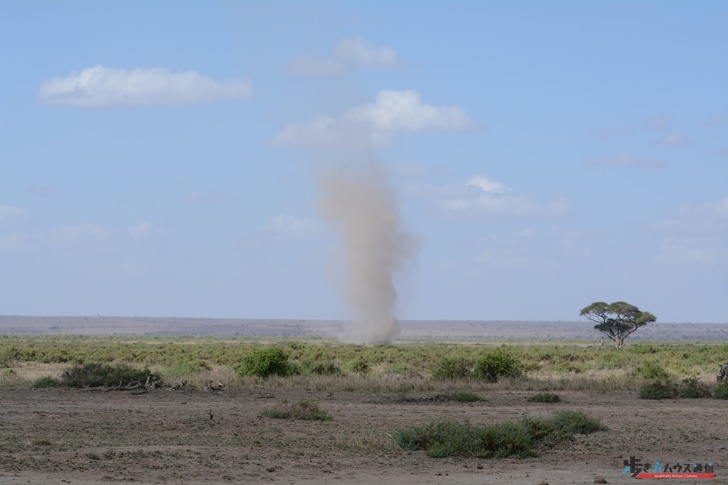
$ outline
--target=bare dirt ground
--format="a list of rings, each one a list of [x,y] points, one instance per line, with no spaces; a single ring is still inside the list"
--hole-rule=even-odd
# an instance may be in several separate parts
[[[24,390],[0,389],[0,484],[50,483],[230,483],[433,484],[442,483],[475,484],[511,483],[518,484],[587,484],[602,476],[610,483],[626,483],[633,479],[620,473],[630,455],[647,462],[715,463],[716,480],[678,480],[679,483],[728,483],[728,405],[717,399],[641,400],[633,393],[607,393],[558,392],[565,402],[550,404],[529,403],[526,399],[531,393],[501,391],[482,395],[486,401],[471,404],[431,401],[424,395],[378,395],[251,388],[219,392],[156,390],[142,396],[120,391],[96,392],[64,389]],[[446,417],[483,424],[519,419],[524,416],[543,417],[562,409],[578,409],[602,420],[611,429],[578,438],[568,446],[542,452],[539,457],[523,459],[428,458],[423,451],[411,452],[398,449],[390,436],[398,429]],[[276,406],[283,400],[313,399],[334,416],[333,421],[298,421],[260,417],[260,411]]]

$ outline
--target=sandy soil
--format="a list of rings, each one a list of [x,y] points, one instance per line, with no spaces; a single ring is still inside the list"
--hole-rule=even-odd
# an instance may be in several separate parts
[[[75,390],[0,390],[0,483],[232,483],[432,484],[439,483],[478,484],[506,483],[529,484],[587,484],[602,476],[610,483],[626,483],[633,479],[621,474],[624,460],[632,456],[648,462],[714,462],[717,480],[678,480],[679,483],[728,483],[728,402],[711,399],[687,399],[652,402],[641,400],[632,393],[599,394],[575,392],[558,392],[565,402],[553,404],[528,403],[526,392],[500,392],[484,395],[485,402],[470,404],[428,401],[427,396],[375,395],[259,389],[227,390],[218,394],[199,390],[182,392],[163,389],[140,395],[120,391],[94,392]],[[440,418],[451,418],[484,424],[517,419],[523,416],[546,416],[560,409],[578,409],[601,419],[611,429],[580,438],[569,446],[543,452],[540,457],[524,459],[429,458],[422,452],[406,452],[397,447],[390,436],[396,429]],[[316,400],[335,417],[331,422],[310,422],[263,418],[258,413],[287,399],[293,401],[304,398]]]

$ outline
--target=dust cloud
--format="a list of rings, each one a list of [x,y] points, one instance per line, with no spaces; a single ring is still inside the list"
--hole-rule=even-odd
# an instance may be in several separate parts
[[[320,192],[319,212],[342,239],[341,258],[343,262],[345,295],[353,322],[345,339],[360,343],[387,343],[397,336],[400,330],[396,315],[398,303],[398,292],[395,283],[396,276],[413,259],[417,249],[416,241],[403,228],[394,189],[390,184],[383,169],[371,160],[362,163],[346,164],[331,167],[318,173],[317,181]]]

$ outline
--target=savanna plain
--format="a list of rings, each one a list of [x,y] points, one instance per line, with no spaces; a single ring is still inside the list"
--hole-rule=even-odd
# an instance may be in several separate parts
[[[728,324],[655,324],[636,333],[621,350],[602,342],[587,322],[403,322],[401,335],[391,344],[357,345],[339,341],[346,328],[336,322],[157,319],[93,317],[0,317],[0,483],[369,483],[558,484],[625,483],[633,479],[622,472],[631,456],[644,463],[713,464],[715,480],[683,480],[679,483],[728,483],[728,385],[716,381],[716,373],[728,359]]]

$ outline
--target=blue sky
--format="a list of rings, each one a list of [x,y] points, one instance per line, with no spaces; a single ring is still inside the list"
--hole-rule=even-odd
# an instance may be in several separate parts
[[[396,275],[401,319],[578,320],[579,309],[594,301],[627,301],[671,322],[728,322],[728,12],[728,3],[715,1],[473,2],[86,2],[7,2],[0,5],[0,314],[45,315],[124,315],[253,318],[350,318],[339,280],[341,236],[320,214],[316,174],[365,153],[381,167],[394,190],[403,228],[418,242],[403,271]],[[366,140],[352,143],[351,133],[366,126]]]

